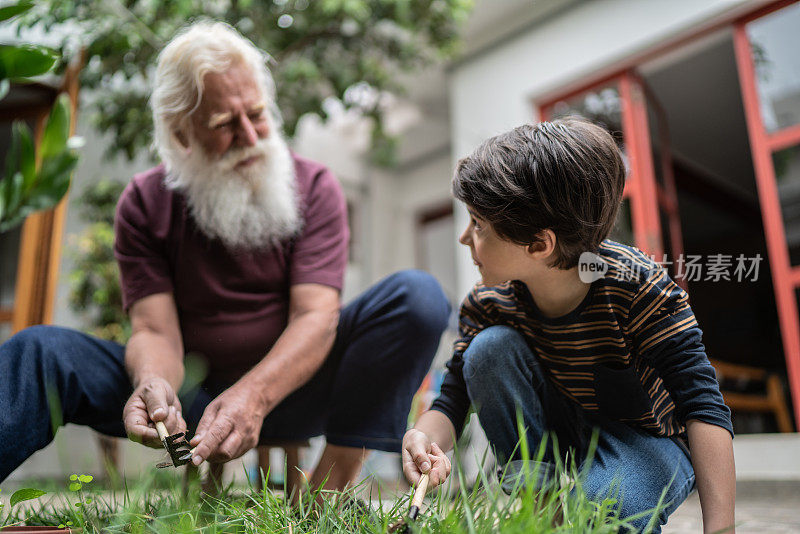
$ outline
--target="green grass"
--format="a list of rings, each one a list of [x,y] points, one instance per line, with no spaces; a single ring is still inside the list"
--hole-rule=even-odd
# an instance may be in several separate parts
[[[369,496],[374,503],[383,502],[383,506],[373,505],[369,510],[351,504],[358,494],[364,495],[365,486],[342,492],[324,492],[320,500],[319,494],[306,492],[298,505],[291,505],[280,491],[228,486],[215,498],[200,494],[199,484],[192,486],[185,496],[182,491],[183,478],[174,470],[165,481],[163,472],[114,492],[104,490],[85,476],[65,482],[71,490],[39,497],[0,512],[0,524],[61,525],[83,528],[84,532],[133,533],[386,533],[389,526],[403,516],[409,505],[410,495],[387,499],[378,494]],[[534,492],[535,481],[529,476],[507,497],[496,482],[482,473],[470,490],[460,468],[456,465],[444,491],[434,491],[410,532],[418,533],[525,533],[529,534],[565,532],[610,533],[628,526],[632,518],[622,519],[614,509],[617,502],[612,493],[600,502],[591,502],[582,492],[576,467],[559,467],[558,484],[547,492]],[[536,458],[544,453],[541,447]]]

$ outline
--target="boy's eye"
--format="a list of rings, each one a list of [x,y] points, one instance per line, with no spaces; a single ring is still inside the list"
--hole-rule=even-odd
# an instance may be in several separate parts
[[[471,221],[474,227],[474,228],[479,229],[480,227],[479,223],[473,218],[472,217]]]

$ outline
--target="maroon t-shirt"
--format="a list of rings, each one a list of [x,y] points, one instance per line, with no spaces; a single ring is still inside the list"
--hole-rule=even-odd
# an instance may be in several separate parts
[[[209,362],[209,373],[216,380],[235,381],[266,355],[287,325],[289,288],[295,284],[316,283],[342,290],[349,235],[344,196],[338,182],[329,170],[318,164],[294,155],[297,187],[303,224],[298,237],[281,242],[279,246],[247,251],[228,249],[220,240],[208,238],[195,224],[182,193],[167,189],[163,183],[165,172],[163,165],[135,176],[125,189],[118,203],[115,224],[115,255],[120,268],[123,304],[126,311],[139,299],[155,293],[172,292],[176,302],[185,351],[203,356]]]

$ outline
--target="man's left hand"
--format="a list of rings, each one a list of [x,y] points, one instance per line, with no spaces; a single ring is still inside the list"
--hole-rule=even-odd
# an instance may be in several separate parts
[[[255,394],[247,384],[239,382],[230,387],[211,402],[205,410],[190,444],[195,450],[191,461],[197,466],[205,460],[213,462],[225,462],[239,457],[257,445],[260,431],[266,414],[260,395]]]

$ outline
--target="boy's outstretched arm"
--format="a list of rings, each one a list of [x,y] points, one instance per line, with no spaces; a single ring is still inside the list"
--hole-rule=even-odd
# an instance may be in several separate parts
[[[428,472],[430,476],[429,487],[434,487],[444,482],[451,470],[451,464],[445,453],[453,447],[455,436],[455,427],[445,414],[437,410],[429,410],[421,415],[414,427],[406,432],[402,445],[402,454],[403,470],[406,478],[412,485],[416,485],[422,473]]]
[[[734,533],[734,513],[736,486],[734,460],[731,435],[725,428],[697,420],[689,420],[686,425],[692,462],[696,477],[696,483],[700,499],[705,533],[719,532]]]

